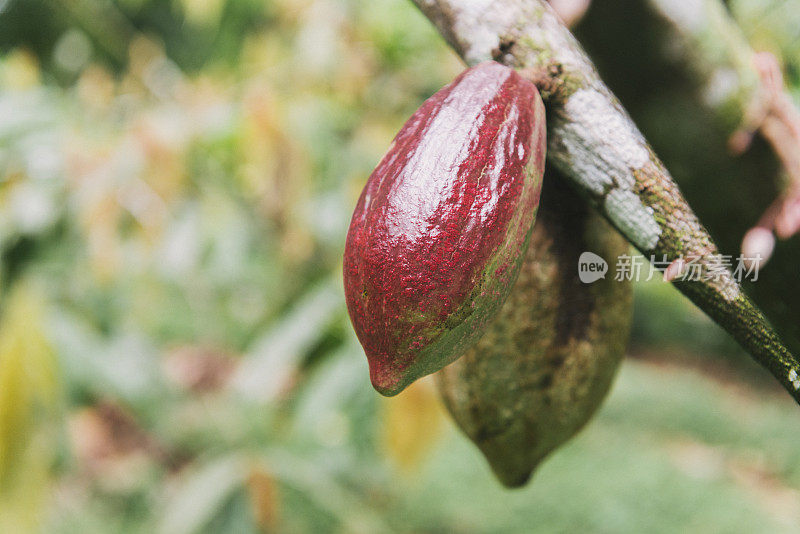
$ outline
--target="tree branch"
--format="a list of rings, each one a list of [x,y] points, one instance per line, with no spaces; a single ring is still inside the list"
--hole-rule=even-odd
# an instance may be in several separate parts
[[[753,357],[773,374],[800,404],[800,362],[788,351],[763,315],[745,294],[718,252],[716,246],[683,197],[674,181],[618,101],[601,80],[595,68],[579,44],[544,0],[413,0],[468,65],[492,59],[522,70],[539,85],[548,106],[548,158],[593,205],[634,245],[647,257],[666,258],[669,263],[686,257],[695,260],[707,275],[696,281],[674,281],[676,287],[733,336]]]

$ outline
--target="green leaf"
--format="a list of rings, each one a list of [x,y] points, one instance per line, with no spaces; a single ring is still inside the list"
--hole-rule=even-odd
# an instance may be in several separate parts
[[[174,494],[166,503],[159,525],[158,532],[165,534],[191,534],[199,532],[218,514],[235,492],[243,486],[247,475],[246,464],[239,455],[227,455],[206,464],[196,471],[186,476],[179,484]]]

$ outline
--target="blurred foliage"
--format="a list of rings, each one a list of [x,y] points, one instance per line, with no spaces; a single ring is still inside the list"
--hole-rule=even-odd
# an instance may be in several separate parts
[[[364,358],[345,314],[340,279],[341,251],[350,213],[362,185],[399,127],[418,105],[462,68],[425,19],[404,0],[69,0],[5,0],[0,7],[0,532],[94,533],[305,532],[552,532],[791,531],[800,519],[800,460],[795,447],[800,431],[790,399],[748,386],[647,361],[627,364],[609,404],[589,430],[552,459],[527,489],[517,492],[501,490],[476,450],[452,429],[426,380],[395,399],[381,399],[370,387]],[[735,353],[723,336],[665,285],[650,285],[639,292],[635,348],[681,350],[697,341],[702,352]]]
[[[778,57],[782,59],[786,81],[796,99],[800,100],[800,11],[795,0],[729,0],[729,8],[740,23],[745,33],[756,50],[773,52]]]

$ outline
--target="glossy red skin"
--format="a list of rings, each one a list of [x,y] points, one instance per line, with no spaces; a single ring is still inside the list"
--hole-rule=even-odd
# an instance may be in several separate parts
[[[393,396],[419,377],[437,371],[460,356],[478,337],[503,303],[515,281],[527,244],[538,204],[545,153],[545,127],[544,108],[536,87],[510,68],[489,61],[469,69],[422,104],[396,136],[390,148],[368,180],[355,209],[347,237],[344,259],[345,294],[350,317],[368,358],[372,383],[380,393]]]

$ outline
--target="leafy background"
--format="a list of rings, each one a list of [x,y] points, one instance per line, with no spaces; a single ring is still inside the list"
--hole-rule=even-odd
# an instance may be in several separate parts
[[[482,457],[447,419],[428,379],[393,399],[381,399],[369,386],[365,361],[343,307],[340,264],[348,218],[366,178],[398,129],[419,104],[463,68],[423,17],[404,0],[4,0],[0,7],[0,532],[94,533],[305,532],[796,532],[800,519],[800,422],[795,405],[714,326],[664,283],[639,284],[632,347],[606,405],[587,429],[545,463],[527,488],[508,492],[493,479]],[[730,4],[754,27],[784,7],[783,1],[741,0]],[[799,27],[785,15],[776,19],[787,58],[797,58]],[[791,81],[800,73],[797,60],[786,64]]]

